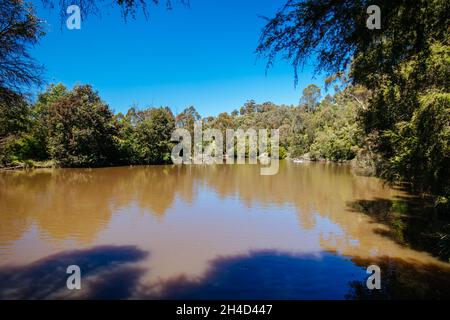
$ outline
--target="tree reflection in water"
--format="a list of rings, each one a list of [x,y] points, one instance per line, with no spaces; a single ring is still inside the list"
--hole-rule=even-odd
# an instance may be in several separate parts
[[[0,295],[6,297],[14,292],[19,297],[47,298],[59,293],[49,280],[49,289],[42,292],[24,290],[15,279],[39,278],[37,271],[47,269],[46,255],[64,262],[64,252],[79,247],[87,251],[95,247],[113,244],[119,247],[131,245],[137,250],[153,255],[126,262],[118,269],[109,264],[103,277],[90,277],[91,291],[84,291],[82,297],[140,298],[145,297],[220,297],[319,298],[424,297],[449,297],[447,277],[449,265],[421,251],[427,251],[442,258],[446,258],[442,243],[434,241],[435,234],[444,231],[435,226],[444,226],[441,216],[421,214],[420,206],[413,205],[414,198],[402,191],[385,186],[375,178],[355,176],[346,165],[308,163],[297,165],[283,161],[276,176],[260,176],[258,167],[250,165],[182,166],[153,166],[88,169],[40,170],[28,172],[0,172],[0,276],[4,283]],[[365,268],[374,261],[380,264],[385,288],[377,293],[365,291]],[[15,278],[9,272],[15,268],[19,275]],[[123,283],[116,290],[112,283]],[[94,256],[86,261],[99,260]],[[100,279],[117,279],[105,282]]]

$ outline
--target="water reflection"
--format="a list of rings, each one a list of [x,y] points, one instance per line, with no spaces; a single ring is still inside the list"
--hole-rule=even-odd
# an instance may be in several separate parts
[[[73,251],[56,254],[23,267],[8,267],[0,269],[0,299],[36,299],[91,298],[122,299],[129,298],[143,270],[130,266],[130,262],[139,261],[148,255],[134,246],[104,246],[85,250]],[[66,290],[66,272],[67,266],[77,264],[83,271],[83,282],[81,291],[74,291]]]
[[[367,259],[356,258],[352,260],[359,265],[377,264],[382,269],[382,283],[381,290],[368,290],[365,281],[357,280],[349,282],[349,291],[345,298],[350,299],[362,299],[366,300],[377,299],[423,299],[427,300],[436,299],[444,299],[448,300],[450,296],[450,270],[447,268],[443,268],[432,263],[422,263],[418,261],[410,261],[398,258],[388,257],[385,256]]]
[[[159,282],[152,287],[138,293],[141,297],[165,299],[298,299],[339,299],[348,294],[348,280],[352,278],[355,283],[365,278],[364,270],[355,266],[350,260],[339,256],[327,253],[319,256],[311,255],[300,255],[272,250],[253,251],[247,254],[228,257],[220,257],[212,261],[208,270],[201,278],[192,279],[182,276]]]
[[[192,204],[201,187],[212,190],[222,199],[237,196],[246,207],[294,205],[297,209],[299,221],[304,228],[311,229],[315,223],[311,211],[329,215],[343,209],[346,201],[351,199],[393,195],[391,190],[383,188],[377,181],[367,178],[357,178],[349,174],[349,168],[330,165],[326,166],[309,165],[307,170],[283,163],[283,170],[273,177],[260,176],[257,166],[162,166],[109,168],[92,170],[86,169],[43,170],[28,172],[1,172],[0,177],[0,193],[2,221],[0,236],[0,243],[17,240],[33,221],[54,239],[62,239],[73,237],[85,242],[92,241],[101,229],[103,224],[109,220],[113,211],[136,203],[139,208],[156,216],[163,216],[172,205],[177,197],[187,205]],[[341,223],[347,225],[352,222],[348,220]]]
[[[224,283],[233,281],[220,273],[229,270],[233,279],[247,278],[246,272],[237,272],[242,265],[236,261],[244,261],[249,270],[267,272],[267,293],[283,299],[284,284],[277,284],[269,281],[282,281],[282,270],[293,276],[289,278],[307,291],[293,289],[288,297],[307,298],[309,293],[312,298],[343,297],[348,293],[350,283],[357,283],[365,265],[361,262],[382,257],[400,259],[407,265],[431,265],[446,271],[449,266],[424,252],[419,252],[385,236],[392,228],[368,215],[364,215],[349,204],[380,199],[391,199],[407,195],[383,185],[380,181],[374,178],[356,176],[344,165],[306,163],[301,165],[281,161],[279,173],[273,176],[261,176],[257,166],[249,165],[185,166],[153,166],[88,169],[39,170],[28,172],[0,172],[0,266],[27,266],[40,259],[74,249],[90,250],[95,246],[131,246],[152,255],[132,262],[138,270],[139,288],[117,296],[158,297],[199,297],[206,292],[212,293],[211,283],[224,282],[216,296],[229,291]],[[322,275],[331,268],[330,260],[344,271],[337,282]],[[321,279],[314,285],[304,282],[307,277]],[[324,295],[324,286],[335,294]],[[248,298],[257,293],[248,289]],[[347,257],[360,259],[350,263]]]

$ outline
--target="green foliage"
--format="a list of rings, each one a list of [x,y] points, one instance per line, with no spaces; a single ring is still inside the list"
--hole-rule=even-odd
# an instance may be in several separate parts
[[[363,133],[357,120],[358,113],[361,109],[361,103],[367,101],[368,93],[363,88],[350,86],[342,92],[337,92],[333,97],[329,96],[320,102],[320,88],[314,85],[309,85],[304,91],[303,101],[305,105],[297,106],[276,105],[270,102],[259,104],[252,100],[247,101],[240,109],[240,116],[236,112],[231,116],[224,112],[215,117],[208,117],[205,121],[207,128],[215,128],[221,130],[224,137],[226,128],[247,130],[251,128],[256,129],[279,129],[280,137],[280,158],[308,156],[314,160],[330,160],[335,161],[350,160],[354,158],[362,143]]]
[[[355,88],[349,86],[346,90],[337,93],[332,97],[323,100],[312,108],[300,108],[294,118],[295,123],[293,136],[290,139],[290,149],[293,157],[299,157],[306,154],[313,160],[325,160],[340,161],[353,159],[361,146],[363,134],[357,120],[357,116],[361,107],[354,97]]]
[[[450,2],[446,0],[390,1],[316,0],[288,0],[286,4],[264,28],[257,51],[268,58],[269,68],[279,54],[289,60],[294,67],[297,81],[297,68],[307,63],[311,52],[317,53],[316,67],[318,71],[325,71],[334,79],[348,71],[349,79],[354,86],[359,85],[369,89],[370,98],[359,111],[361,123],[369,140],[362,149],[357,151],[358,158],[374,167],[375,171],[391,182],[408,182],[414,190],[431,193],[438,197],[450,198],[448,134],[449,118],[448,97],[450,85],[450,15]],[[351,148],[342,138],[345,133],[327,131],[318,135],[312,149],[314,156],[323,156],[332,158],[352,156]],[[381,30],[371,30],[366,27],[366,8],[370,5],[378,5],[381,9]],[[300,145],[306,141],[302,136]],[[338,134],[331,139],[333,132]]]
[[[240,109],[240,115],[251,114],[255,112],[257,108],[254,100],[248,100]]]
[[[24,135],[29,125],[29,108],[23,97],[12,92],[11,92],[6,96],[9,98],[1,97],[0,102],[0,166],[5,166],[20,160],[25,152],[24,149],[28,148],[27,147],[24,141]]]
[[[420,107],[414,111],[411,121],[398,122],[395,130],[385,132],[387,137],[396,150],[396,154],[389,158],[385,174],[388,179],[393,180],[399,178],[394,175],[400,175],[412,182],[414,187],[421,188],[428,186],[425,190],[419,188],[418,191],[430,191],[437,194],[450,195],[449,185],[450,175],[450,94],[446,93],[431,92],[419,98]]]
[[[118,120],[119,131],[118,136],[119,147],[121,151],[122,158],[122,162],[134,164],[145,164],[166,163],[170,161],[170,156],[172,145],[170,141],[171,135],[175,127],[175,119],[169,108],[165,107],[159,108],[151,108],[140,111],[136,111],[134,108],[130,109],[125,117],[119,115]]]
[[[194,106],[190,106],[184,110],[179,114],[176,117],[176,123],[177,127],[188,129],[191,134],[191,136],[193,136],[194,130],[194,124],[195,122],[200,120],[201,118],[200,114],[197,111]]]
[[[113,138],[116,132],[113,122],[113,115],[108,106],[102,102],[97,93],[88,85],[73,87],[75,88],[49,105],[48,112],[48,147],[51,157],[57,161],[60,165],[65,166],[77,167],[110,165],[114,163],[115,153],[115,144]]]
[[[319,103],[321,96],[321,91],[319,87],[314,84],[309,84],[303,91],[303,95],[300,101],[300,105],[304,106],[304,108],[308,111],[313,111],[319,104]]]
[[[52,84],[48,86],[46,91],[39,94],[36,103],[31,108],[31,115],[30,136],[32,136],[33,142],[29,155],[29,158],[42,161],[50,158],[50,154],[48,148],[48,142],[50,122],[50,114],[49,112],[52,104],[63,98],[68,92],[67,88],[62,83],[57,84]]]
[[[2,166],[7,165],[16,161],[41,161],[52,160],[60,166],[71,167],[88,167],[124,164],[147,164],[168,163],[173,145],[170,140],[175,126],[188,129],[193,135],[194,123],[202,118],[193,106],[187,108],[175,118],[169,107],[149,108],[141,110],[131,107],[125,115],[121,113],[114,115],[93,89],[89,85],[77,86],[70,91],[63,84],[49,85],[46,91],[38,95],[36,103],[30,107],[22,100],[7,108],[2,105],[0,122],[2,122]],[[288,157],[301,157],[308,153],[311,159],[339,161],[352,159],[360,148],[362,134],[357,122],[358,111],[361,107],[354,95],[364,90],[350,87],[318,102],[320,88],[310,84],[305,91],[306,97],[311,93],[314,97],[305,98],[312,107],[279,105],[269,102],[259,104],[252,100],[247,101],[241,109],[242,116],[235,112],[231,115],[225,112],[221,113],[216,117],[203,118],[203,129],[212,128],[220,130],[225,138],[227,129],[279,129],[280,137],[279,155],[281,159]],[[247,144],[246,152],[248,156],[249,149]]]
[[[43,21],[36,17],[32,4],[28,1],[10,0],[2,0],[0,3],[0,100],[11,99],[14,95],[22,93],[24,89],[33,85],[41,83],[41,77],[42,67],[36,63],[29,53],[29,49],[38,42],[40,38],[44,35]]]
[[[412,56],[398,65],[393,75],[389,75],[380,80],[379,88],[374,91],[371,107],[363,115],[364,125],[367,132],[376,131],[380,132],[380,139],[377,146],[377,150],[384,158],[381,172],[382,176],[392,182],[403,181],[410,182],[413,189],[420,192],[430,192],[438,196],[450,197],[450,182],[448,166],[450,156],[448,147],[450,115],[449,103],[450,73],[450,46],[435,41],[426,51]]]
[[[285,147],[281,146],[279,148],[279,159],[284,159],[288,156],[288,152]]]

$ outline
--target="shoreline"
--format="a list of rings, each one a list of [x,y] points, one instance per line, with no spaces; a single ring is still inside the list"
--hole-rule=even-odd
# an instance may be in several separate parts
[[[0,171],[23,171],[37,169],[84,169],[105,168],[109,168],[125,166],[136,166],[169,165],[174,165],[174,163],[136,164],[122,164],[102,166],[96,166],[88,167],[90,166],[80,167],[62,167],[52,160],[44,161],[37,161],[29,160],[29,161],[17,163],[9,166],[0,167]],[[320,163],[324,163],[345,164],[350,165],[353,160],[339,160],[339,161],[324,159],[319,159],[295,158],[291,158],[287,157],[279,160],[284,160],[295,163],[296,161],[305,162]]]
[[[0,171],[22,171],[36,169],[38,169],[59,168],[54,161],[50,160],[46,161],[36,161],[31,160],[23,162],[15,163],[12,165],[8,166],[0,167]]]

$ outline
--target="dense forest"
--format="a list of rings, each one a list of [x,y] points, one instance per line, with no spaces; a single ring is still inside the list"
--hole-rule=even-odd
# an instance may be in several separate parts
[[[280,128],[280,150],[282,156],[339,161],[356,159],[352,162],[362,170],[380,176],[390,182],[406,184],[414,192],[433,195],[436,204],[448,207],[450,192],[450,31],[450,3],[445,0],[391,1],[315,0],[288,0],[283,8],[270,19],[262,31],[257,53],[268,60],[268,68],[280,57],[292,62],[297,80],[297,70],[315,53],[317,72],[325,72],[329,77],[324,87],[334,86],[333,95],[314,85],[306,87],[296,106],[276,105],[270,102],[260,104],[250,100],[232,112],[205,118],[205,125],[216,128]],[[171,148],[170,135],[175,127],[192,128],[193,122],[202,118],[192,106],[175,116],[169,107],[139,109],[132,106],[126,114],[115,114],[90,85],[82,85],[69,89],[60,84],[51,85],[34,101],[30,101],[24,88],[41,83],[40,66],[28,53],[29,47],[37,43],[44,34],[41,21],[35,14],[31,5],[25,1],[0,1],[0,165],[12,167],[46,163],[67,167],[86,167],[115,165],[168,163]],[[380,30],[366,28],[366,7],[377,3],[382,9]],[[116,1],[126,13],[145,1]],[[89,11],[92,1],[83,1],[85,10]]]
[[[178,115],[174,115],[169,107],[143,108],[131,107],[126,114],[115,114],[90,85],[79,85],[70,90],[62,84],[49,85],[45,92],[39,94],[36,103],[29,103],[18,98],[17,103],[0,105],[0,121],[2,125],[0,162],[2,166],[13,166],[54,165],[66,167],[88,167],[133,164],[150,164],[169,163],[171,151],[174,144],[171,140],[171,134],[175,128],[185,128],[192,132],[195,122],[201,120],[204,128],[212,128],[222,130],[225,137],[225,129],[280,129],[280,157],[301,157],[313,160],[327,160],[338,161],[351,160],[363,152],[363,133],[357,121],[358,115],[368,97],[368,91],[347,86],[342,92],[338,88],[334,95],[327,95],[322,98],[321,89],[313,84],[304,89],[298,106],[279,105],[269,102],[259,104],[249,99],[245,104],[229,113],[224,112],[215,117],[201,117],[193,105],[188,107]]]

